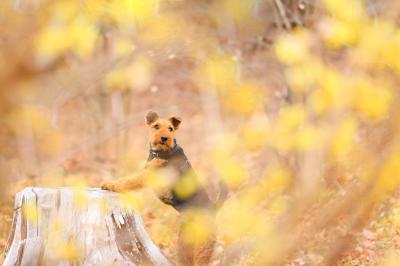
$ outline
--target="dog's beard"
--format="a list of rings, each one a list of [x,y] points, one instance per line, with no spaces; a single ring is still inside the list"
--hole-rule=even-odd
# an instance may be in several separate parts
[[[153,143],[152,145],[152,149],[156,151],[167,151],[173,148],[169,144],[165,143]]]

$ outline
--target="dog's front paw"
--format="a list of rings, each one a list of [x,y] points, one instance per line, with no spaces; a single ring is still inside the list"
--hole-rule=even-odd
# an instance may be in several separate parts
[[[105,182],[101,185],[101,189],[106,190],[117,192],[120,191],[120,188],[118,184],[114,182]]]

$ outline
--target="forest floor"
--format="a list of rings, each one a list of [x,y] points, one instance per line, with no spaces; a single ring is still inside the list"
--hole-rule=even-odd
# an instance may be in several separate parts
[[[390,253],[397,255],[400,250],[400,193],[398,193],[375,208],[370,221],[361,232],[355,234],[355,244],[351,250],[338,265],[348,266],[355,265],[387,265],[382,261]],[[162,204],[154,197],[149,193],[144,193],[146,198],[146,204],[141,211],[143,217],[148,231],[153,240],[170,259],[176,260],[176,225],[177,213],[171,208]],[[13,199],[12,195],[25,187],[35,185],[31,180],[26,180],[18,183],[13,189],[8,198],[1,203],[0,210],[0,250],[4,251],[7,241],[12,220],[13,208]],[[324,265],[323,260],[323,247],[309,243],[310,244],[307,248],[296,255],[296,258],[286,264],[291,266],[314,265]],[[215,249],[213,265],[221,265],[221,260],[223,260],[226,244],[219,238]],[[85,173],[78,173],[80,177],[87,178],[87,183],[95,187],[100,177]],[[332,232],[328,233],[323,230],[319,233],[319,238],[316,242],[329,243],[333,240],[330,239]],[[333,230],[338,234],[350,234],[339,225]],[[245,260],[239,260],[236,265],[253,265],[248,258]],[[66,176],[65,178],[67,185],[69,178],[73,179],[77,177],[77,172],[71,176]],[[4,259],[5,254],[1,253],[1,260]],[[305,216],[310,215],[306,213]]]

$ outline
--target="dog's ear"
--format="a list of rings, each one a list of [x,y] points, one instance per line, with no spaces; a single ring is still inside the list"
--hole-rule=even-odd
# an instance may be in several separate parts
[[[168,119],[172,124],[175,129],[178,129],[181,122],[181,119],[177,117],[173,116],[171,117],[168,118]]]
[[[150,125],[151,124],[159,118],[158,114],[156,112],[152,111],[151,111],[149,112],[148,112],[145,118],[147,126],[148,125]]]

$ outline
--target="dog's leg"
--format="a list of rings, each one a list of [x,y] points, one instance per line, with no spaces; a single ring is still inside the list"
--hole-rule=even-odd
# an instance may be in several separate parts
[[[115,181],[111,182],[106,182],[101,185],[101,189],[108,190],[118,192],[129,190],[137,189],[142,187],[143,185],[145,176],[148,174],[146,170],[143,170],[136,174],[121,178]]]
[[[150,161],[146,163],[145,168],[148,169],[154,169],[162,167],[166,165],[168,161],[164,159],[159,158],[155,158]]]
[[[215,234],[211,236],[205,243],[197,245],[192,244],[187,242],[182,232],[182,228],[180,228],[177,245],[178,244],[177,250],[178,260],[178,266],[206,266],[210,264],[214,251],[215,244],[216,242],[216,238]]]
[[[205,266],[210,264],[214,251],[214,249],[216,241],[216,236],[214,235],[205,243],[199,246],[195,247],[194,248],[194,265],[197,266]]]
[[[187,225],[187,222],[191,222],[190,213],[190,210],[187,217],[185,211],[180,213],[180,226],[177,245],[178,244],[177,250],[179,263],[177,265],[190,266],[206,266],[210,264],[213,255],[216,242],[216,234],[215,215],[214,211],[212,211],[201,209],[194,209],[194,211],[206,215],[209,220],[200,226],[204,226],[208,227],[209,235],[207,235],[207,239],[203,239],[203,241],[198,243],[190,243],[197,240],[193,239],[188,239],[187,230],[184,229]]]
[[[154,159],[146,163],[145,168],[135,174],[121,178],[115,181],[111,182],[106,182],[101,185],[101,188],[107,190],[118,192],[129,190],[138,189],[143,187],[145,178],[149,175],[150,171],[159,168],[163,166],[167,163],[167,160],[162,159],[158,158],[154,158]]]
[[[178,235],[177,247],[178,265],[181,266],[193,266],[194,264],[194,252],[193,245],[187,242],[184,235],[181,224]]]

